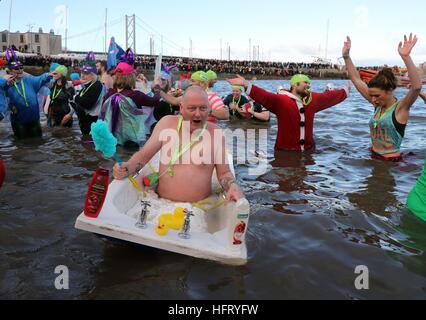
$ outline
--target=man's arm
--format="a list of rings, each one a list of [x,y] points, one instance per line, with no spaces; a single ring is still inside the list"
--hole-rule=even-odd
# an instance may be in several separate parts
[[[313,98],[312,103],[314,107],[315,113],[325,110],[338,104],[342,102],[348,97],[348,93],[349,91],[345,89],[340,89],[342,90],[336,90],[330,91],[323,93],[312,93]]]
[[[280,109],[280,105],[282,101],[282,96],[275,94],[269,92],[249,83],[246,79],[238,75],[233,79],[229,79],[227,80],[231,85],[242,86],[246,89],[246,93],[256,102],[262,105],[267,109],[276,115]]]
[[[220,108],[215,110],[213,110],[212,115],[216,118],[220,120],[229,120],[230,117],[229,112],[225,107]]]
[[[32,85],[36,93],[45,85],[49,83],[52,78],[51,74],[50,73],[46,73],[42,75],[37,77],[31,76],[29,77]]]
[[[239,186],[236,182],[236,180],[229,167],[229,165],[216,165],[217,175],[219,181],[223,189],[226,193],[226,198],[227,202],[235,201],[235,202],[245,197],[244,196],[243,192]]]
[[[182,97],[178,97],[178,98],[172,96],[162,91],[161,92],[160,94],[162,99],[171,105],[176,106],[180,106],[181,100],[182,102]]]
[[[212,115],[219,120],[229,120],[230,116],[228,110],[224,104],[222,99],[216,94],[215,93],[211,99],[209,99],[210,106],[212,110]]]
[[[151,97],[147,95],[140,91],[133,91],[133,95],[132,97],[138,107],[142,108],[143,107],[157,107],[160,103],[160,92],[161,91],[157,90],[154,95],[155,96]]]
[[[227,161],[227,156],[225,146],[225,139],[226,138],[222,137],[222,143],[220,147],[221,149],[221,157],[216,157],[215,161],[216,165],[217,178],[223,189],[226,193],[227,197],[226,198],[227,202],[235,201],[235,202],[243,198],[244,198],[244,194],[241,189],[238,185],[234,176],[231,171],[230,167]]]
[[[113,173],[114,178],[118,180],[122,180],[138,172],[160,151],[162,147],[162,142],[160,138],[162,130],[166,129],[170,127],[169,122],[171,121],[171,117],[166,117],[161,120],[157,124],[151,137],[146,143],[144,147],[138,152],[132,156],[128,162],[122,164],[121,166],[117,164],[114,166]]]
[[[266,110],[263,110],[263,107],[257,108],[254,106],[248,110],[252,114],[253,118],[255,118],[261,121],[265,121],[265,122],[270,120],[270,112]]]
[[[422,98],[426,105],[426,94],[422,92],[419,94],[421,98]]]

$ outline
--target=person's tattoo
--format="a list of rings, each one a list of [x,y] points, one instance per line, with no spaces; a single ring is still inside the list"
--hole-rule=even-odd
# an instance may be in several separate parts
[[[236,182],[235,178],[231,177],[226,177],[221,180],[221,184],[224,190],[227,192],[230,188],[232,184],[236,183]]]

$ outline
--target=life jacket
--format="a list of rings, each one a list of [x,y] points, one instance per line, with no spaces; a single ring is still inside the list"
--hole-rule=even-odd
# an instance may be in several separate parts
[[[117,93],[108,98],[103,105],[100,117],[102,119],[107,123],[111,132],[117,139],[119,145],[123,145],[130,141],[142,145],[142,143],[146,141],[146,136],[149,132],[149,128],[147,128],[145,123],[148,117],[148,116],[142,109],[138,109],[136,105],[131,98],[125,96],[119,93]]]

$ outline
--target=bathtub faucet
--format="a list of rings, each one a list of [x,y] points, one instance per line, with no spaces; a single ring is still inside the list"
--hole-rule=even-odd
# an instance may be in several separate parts
[[[152,206],[151,205],[148,201],[141,201],[142,210],[141,211],[138,222],[136,223],[136,227],[140,228],[141,229],[146,229],[147,227],[148,208]]]

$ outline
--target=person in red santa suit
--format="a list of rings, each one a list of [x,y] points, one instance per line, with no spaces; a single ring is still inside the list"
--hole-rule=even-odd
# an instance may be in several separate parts
[[[307,75],[297,74],[291,80],[291,87],[289,91],[284,91],[279,94],[273,94],[251,84],[245,79],[238,75],[233,79],[227,79],[230,84],[236,86],[244,86],[248,95],[255,101],[263,106],[277,116],[278,126],[278,133],[275,147],[277,150],[298,151],[303,151],[312,149],[315,145],[313,134],[314,119],[316,113],[334,106],[342,102],[348,97],[351,87],[349,83],[344,89],[321,93],[315,93],[310,91],[311,80]]]

